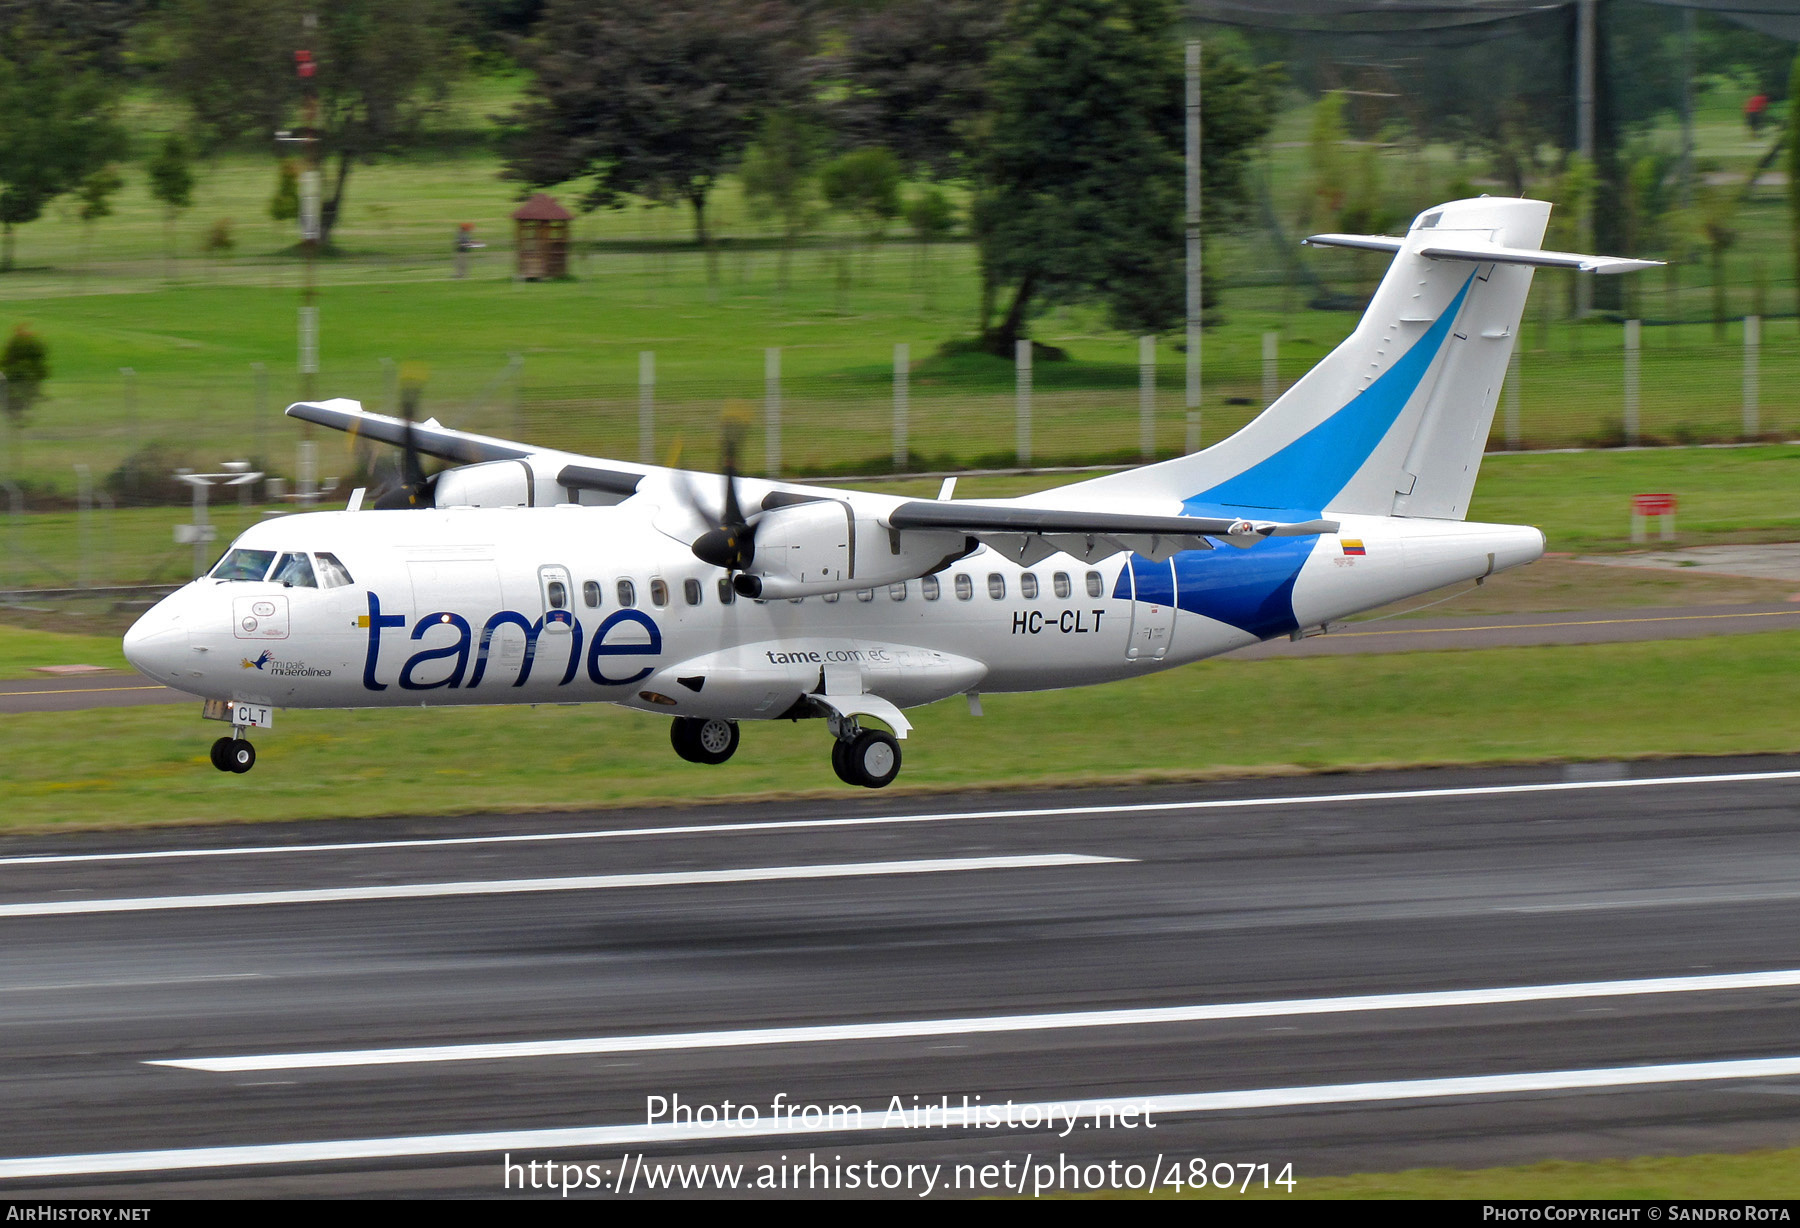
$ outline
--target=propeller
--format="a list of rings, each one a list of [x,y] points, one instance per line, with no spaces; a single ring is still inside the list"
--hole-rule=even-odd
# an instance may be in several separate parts
[[[736,408],[728,409],[722,420],[723,497],[718,514],[712,514],[690,488],[686,493],[688,501],[715,525],[692,543],[692,552],[702,561],[732,573],[735,586],[737,574],[751,566],[755,556],[755,533],[743,511],[738,495],[738,453],[747,425],[747,416]]]
[[[421,384],[414,379],[402,385],[401,406],[405,424],[404,442],[398,464],[392,471],[392,476],[373,497],[372,506],[379,510],[400,510],[434,507],[433,488],[436,475],[427,475],[417,446],[415,424]]]

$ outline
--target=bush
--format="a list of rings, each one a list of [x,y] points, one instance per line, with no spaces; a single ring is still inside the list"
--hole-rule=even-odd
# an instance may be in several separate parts
[[[158,440],[150,442],[129,455],[103,480],[105,489],[119,505],[171,505],[192,502],[192,489],[174,476],[175,469],[195,467],[190,456],[181,446],[171,442]]]
[[[229,218],[221,218],[212,223],[203,241],[203,249],[207,254],[229,256],[234,249],[235,243],[233,236],[233,220]]]
[[[17,421],[43,396],[42,386],[50,374],[47,345],[26,323],[15,327],[4,349],[0,351],[0,374],[6,379],[5,406],[7,413]]]

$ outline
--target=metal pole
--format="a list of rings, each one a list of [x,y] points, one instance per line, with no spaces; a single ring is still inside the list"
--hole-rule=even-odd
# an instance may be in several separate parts
[[[1279,395],[1278,356],[1280,334],[1277,330],[1264,331],[1262,339],[1262,401],[1265,408],[1273,403]]]
[[[781,347],[765,347],[765,465],[768,476],[775,476],[781,471],[782,461],[781,410]]]
[[[78,510],[80,555],[78,569],[78,587],[85,589],[92,587],[92,514],[93,494],[91,472],[86,464],[78,463],[73,466],[77,477]]]
[[[1139,339],[1139,401],[1140,453],[1147,460],[1154,456],[1155,440],[1155,338],[1152,334]]]
[[[124,386],[124,395],[126,415],[131,436],[131,448],[134,453],[139,447],[140,432],[137,411],[136,384],[136,371],[130,367],[121,367],[120,372]]]
[[[654,408],[655,362],[653,351],[641,351],[639,367],[639,447],[640,461],[646,464],[654,464]]]
[[[909,462],[908,422],[909,416],[909,347],[907,343],[895,343],[893,358],[893,464],[895,472],[904,472]]]
[[[1640,435],[1639,366],[1641,331],[1641,322],[1634,319],[1625,322],[1624,340],[1625,354],[1623,397],[1624,430],[1627,443],[1634,446],[1638,443]]]
[[[1186,47],[1186,322],[1186,406],[1188,422],[1187,451],[1199,449],[1202,382],[1202,326],[1201,147],[1201,41],[1189,40]]]
[[[1032,372],[1032,342],[1027,339],[1017,339],[1015,343],[1016,414],[1016,464],[1021,467],[1029,467],[1032,457],[1031,420]]]
[[[1685,7],[1682,11],[1681,73],[1682,87],[1681,110],[1682,152],[1680,168],[1680,189],[1679,202],[1684,209],[1691,204],[1693,175],[1694,134],[1693,117],[1693,49],[1695,18],[1693,9]]]
[[[1578,150],[1594,174],[1595,144],[1595,100],[1596,0],[1579,0],[1578,19],[1577,73],[1578,81]],[[1589,278],[1577,277],[1577,318],[1585,317],[1591,305],[1591,282]],[[1583,250],[1592,251],[1591,221],[1592,207],[1590,203],[1583,216],[1581,240],[1586,246]]]
[[[258,464],[268,467],[267,441],[267,425],[268,411],[267,398],[268,386],[266,365],[260,361],[252,364],[254,387],[254,411],[256,426],[253,433],[255,458]]]
[[[1521,380],[1520,367],[1521,361],[1519,348],[1516,341],[1509,358],[1506,382],[1505,434],[1508,450],[1517,450],[1521,448]]]
[[[1753,439],[1760,433],[1759,408],[1759,361],[1761,321],[1759,316],[1751,315],[1745,318],[1744,325],[1743,427],[1743,435],[1746,440]]]

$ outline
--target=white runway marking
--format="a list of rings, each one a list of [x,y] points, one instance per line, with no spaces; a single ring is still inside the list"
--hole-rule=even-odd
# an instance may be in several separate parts
[[[764,1116],[752,1125],[606,1125],[451,1134],[28,1157],[0,1160],[0,1179],[43,1178],[458,1155],[624,1148],[692,1141],[801,1137],[900,1130],[886,1119],[885,1104],[864,1105],[860,1123],[841,1118],[831,1130],[806,1129],[795,1117]],[[1228,1111],[1626,1088],[1800,1076],[1800,1055],[1767,1058],[1257,1089],[1010,1104],[1014,1120],[1059,1120],[1066,1114],[1089,1118],[1129,1107],[1158,1118]],[[955,1103],[941,1119],[951,1128],[966,1128],[979,1118]],[[992,1140],[994,1132],[987,1128],[977,1140]],[[974,1106],[1004,1112],[1008,1105]]]
[[[814,819],[754,821],[560,832],[333,843],[250,846],[106,853],[0,856],[0,866],[24,866],[71,863],[388,850],[672,836],[729,834],[1023,818],[1071,818],[1134,813],[1174,813],[1209,810],[1377,802],[1385,803],[1523,794],[1800,780],[1800,770],[1749,773],[1524,784],[1147,803],[986,810]]]
[[[735,883],[924,874],[997,869],[1036,868],[1124,862],[1132,859],[1072,854],[1045,854],[702,870],[503,880],[492,880],[105,899],[72,899],[0,904],[0,918],[31,917],[292,904],[304,904]]]
[[[955,1036],[1381,1011],[1443,1008],[1800,986],[1799,969],[1746,973],[1359,996],[1016,1015],[621,1036],[552,1040],[156,1060],[145,1064],[212,1072],[250,1072],[442,1062],[471,1061]]]

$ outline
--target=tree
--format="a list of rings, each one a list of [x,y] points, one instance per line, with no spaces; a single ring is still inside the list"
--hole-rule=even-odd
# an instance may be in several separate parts
[[[975,131],[972,121],[987,107],[987,71],[992,48],[1003,27],[1004,7],[989,0],[896,0],[858,13],[843,29],[841,47],[828,61],[837,97],[830,107],[835,125],[855,145],[887,147],[911,170],[946,178],[966,171]]]
[[[116,118],[116,94],[111,83],[53,44],[36,41],[30,30],[0,30],[0,234],[0,272],[13,268],[15,228],[37,219],[51,199],[76,189],[87,176],[124,154],[126,135]]]
[[[903,208],[903,215],[919,246],[918,266],[925,272],[927,284],[926,303],[930,303],[935,271],[931,257],[932,244],[950,236],[956,224],[956,210],[948,195],[939,187],[931,185],[919,190],[908,198]]]
[[[42,398],[42,387],[50,374],[47,346],[41,338],[24,323],[15,327],[0,355],[0,378],[4,379],[4,409],[14,429],[20,426],[26,413]]]
[[[900,212],[900,166],[893,154],[884,148],[870,148],[847,153],[827,164],[820,172],[820,186],[828,206],[854,218],[864,244],[872,244],[880,239],[887,226]]]
[[[93,226],[98,220],[113,215],[111,199],[123,186],[123,177],[109,164],[94,170],[83,178],[75,193],[79,202],[77,213],[82,223],[82,269],[85,276],[88,249],[90,245]]]
[[[1309,189],[1302,225],[1309,230],[1324,230],[1336,228],[1347,194],[1344,146],[1347,138],[1344,120],[1345,99],[1342,91],[1334,90],[1322,96],[1314,106],[1309,134],[1308,151],[1311,170]]]
[[[777,218],[782,230],[782,249],[778,267],[778,285],[787,288],[792,247],[811,225],[815,214],[815,172],[823,140],[818,130],[804,119],[787,111],[767,115],[755,143],[747,150],[739,175],[751,208],[760,216]]]
[[[164,84],[191,109],[204,148],[210,149],[235,139],[272,140],[275,130],[306,125],[306,90],[317,93],[317,156],[326,170],[320,213],[321,241],[327,245],[342,213],[353,166],[416,143],[425,117],[442,101],[461,64],[451,35],[456,23],[451,0],[169,0],[161,20],[167,52]],[[296,51],[309,51],[312,74],[303,78],[296,70]]]
[[[1699,236],[1706,246],[1712,265],[1712,296],[1714,339],[1722,343],[1725,339],[1727,318],[1727,291],[1726,254],[1738,238],[1737,212],[1739,197],[1734,188],[1702,184],[1696,201],[1695,216]]]
[[[277,163],[277,183],[268,205],[268,214],[274,222],[294,221],[299,215],[299,169],[294,159],[285,157]]]
[[[191,206],[195,178],[192,166],[192,154],[185,140],[177,133],[169,133],[148,163],[146,168],[152,195],[163,204],[165,215],[165,267],[173,255],[175,223],[179,214]]]
[[[1787,126],[1786,167],[1791,236],[1796,269],[1800,271],[1800,121],[1800,116],[1791,116]],[[1796,54],[1791,71],[1788,90],[1790,100],[1800,100],[1800,54]],[[1800,306],[1800,276],[1796,276],[1796,302]],[[1800,103],[1790,101],[1790,112],[1800,107]]]
[[[532,186],[545,187],[591,175],[584,207],[620,207],[633,195],[665,203],[679,201],[692,207],[696,241],[707,245],[706,204],[716,180],[739,162],[766,115],[801,111],[808,105],[810,31],[799,6],[772,0],[615,0],[600,6],[581,0],[552,0],[522,58],[535,73],[527,101],[512,115],[516,131],[506,174]]]
[[[1009,357],[1034,307],[1043,302],[1103,302],[1115,327],[1137,332],[1161,331],[1182,318],[1184,76],[1174,0],[1021,0],[1008,11],[1007,41],[991,63],[989,79],[994,101],[972,221],[987,290],[1009,286],[1012,300],[997,324],[983,310],[983,347]],[[1277,70],[1251,68],[1233,42],[1209,39],[1202,71],[1205,103],[1202,156],[1206,219],[1219,225],[1242,208],[1247,158],[1273,120]]]

